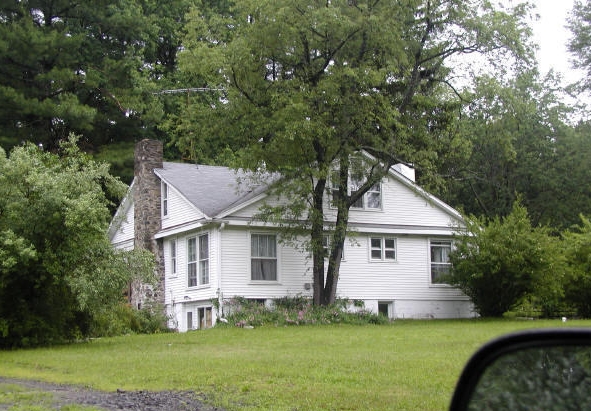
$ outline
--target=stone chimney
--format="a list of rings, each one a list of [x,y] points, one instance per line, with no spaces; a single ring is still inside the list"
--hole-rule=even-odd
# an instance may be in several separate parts
[[[160,141],[144,139],[136,144],[134,162],[134,190],[133,194],[134,204],[134,222],[135,230],[134,247],[148,250],[155,254],[158,282],[155,287],[150,285],[137,283],[132,284],[130,292],[130,302],[132,306],[139,309],[147,305],[164,304],[164,266],[162,241],[158,241],[153,237],[161,228],[161,181],[155,174],[154,169],[163,168],[163,145]]]

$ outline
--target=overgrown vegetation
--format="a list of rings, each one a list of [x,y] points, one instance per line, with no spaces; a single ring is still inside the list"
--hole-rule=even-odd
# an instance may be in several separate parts
[[[103,337],[134,334],[149,334],[165,332],[171,332],[166,326],[167,321],[162,307],[156,306],[146,309],[139,310],[132,308],[128,303],[122,303],[111,306],[108,310],[104,310],[94,316],[89,335],[93,337]]]
[[[390,321],[386,316],[368,311],[358,302],[345,299],[338,299],[334,304],[327,306],[319,306],[312,304],[311,299],[303,296],[285,297],[274,299],[272,306],[267,306],[263,303],[239,297],[235,297],[226,301],[225,307],[229,307],[229,314],[225,316],[225,321],[218,322],[219,327],[226,325],[241,327],[250,327],[270,325],[279,327],[286,326],[311,325],[346,324],[385,324]]]
[[[134,278],[153,283],[154,259],[152,254],[143,250],[125,251],[114,250],[106,233],[111,217],[112,207],[126,191],[126,186],[110,174],[108,164],[96,162],[79,150],[76,138],[72,137],[67,141],[60,142],[59,152],[51,153],[31,144],[15,147],[8,156],[0,147],[0,347],[33,346],[63,342],[89,336],[92,329],[101,330],[104,316],[114,316],[124,298],[123,292]]]
[[[506,218],[496,217],[492,219],[471,217],[467,219],[466,229],[461,230],[456,242],[456,248],[451,257],[453,268],[447,282],[458,287],[471,298],[478,313],[486,317],[498,317],[508,313],[512,315],[551,317],[571,316],[590,317],[589,300],[591,289],[591,223],[582,216],[582,225],[566,231],[560,235],[543,226],[533,226],[525,208],[516,202],[511,213]]]

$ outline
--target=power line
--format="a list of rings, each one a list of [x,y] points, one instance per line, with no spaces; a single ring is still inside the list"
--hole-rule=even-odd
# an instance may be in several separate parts
[[[225,89],[221,88],[215,88],[204,87],[200,88],[192,88],[174,89],[162,90],[157,92],[151,93],[155,95],[166,94],[173,94],[184,93],[197,92],[218,91],[225,91]]]

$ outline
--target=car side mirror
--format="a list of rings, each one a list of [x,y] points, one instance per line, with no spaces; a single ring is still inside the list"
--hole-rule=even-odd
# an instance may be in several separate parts
[[[489,342],[476,352],[468,362],[459,378],[450,406],[450,411],[514,411],[537,410],[542,411],[591,410],[591,329],[564,328],[533,330],[507,335]]]

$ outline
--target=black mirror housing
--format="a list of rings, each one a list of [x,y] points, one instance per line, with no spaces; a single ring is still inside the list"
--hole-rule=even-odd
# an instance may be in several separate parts
[[[457,383],[450,407],[450,411],[462,411],[475,410],[486,411],[553,410],[558,411],[591,409],[591,329],[569,328],[531,330],[510,334],[491,341],[478,350],[467,363]]]

